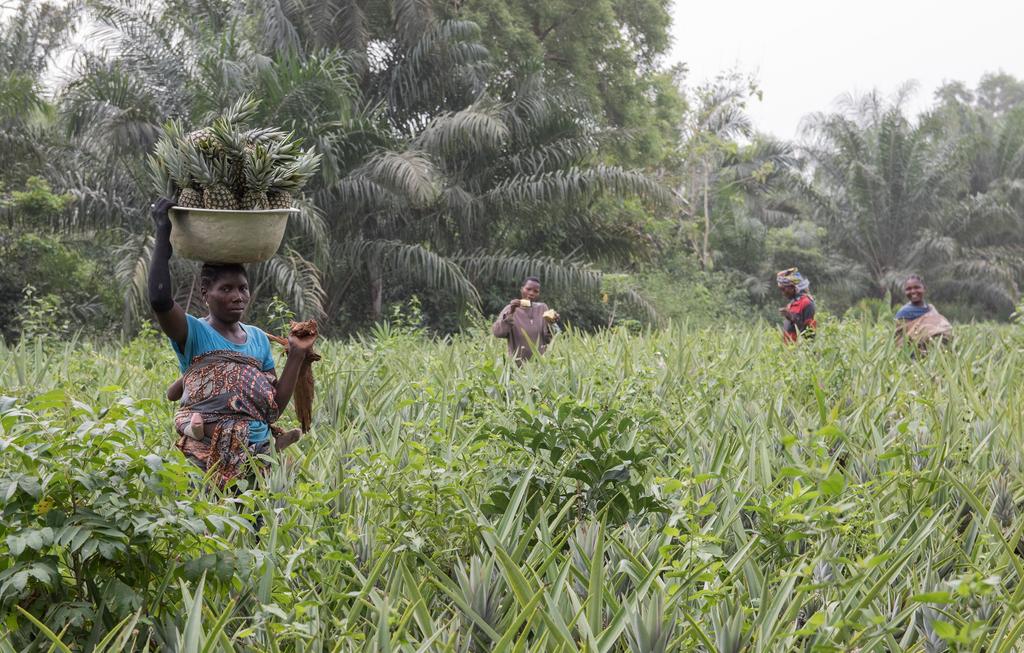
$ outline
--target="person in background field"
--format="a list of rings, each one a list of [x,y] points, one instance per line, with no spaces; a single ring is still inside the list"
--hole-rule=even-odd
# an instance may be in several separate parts
[[[784,340],[788,342],[795,342],[800,338],[809,338],[814,336],[816,328],[815,311],[815,304],[813,296],[808,293],[809,281],[799,272],[797,268],[793,267],[777,273],[777,285],[784,296],[790,300],[788,306],[778,309],[783,318],[783,332]]]
[[[949,342],[953,336],[952,326],[933,306],[925,302],[925,284],[920,276],[913,274],[904,281],[904,292],[908,302],[897,313],[895,317],[897,324],[895,335],[898,344],[902,345],[907,342],[913,343],[921,351],[926,350],[930,341],[938,339],[940,343]]]
[[[492,328],[492,332],[495,337],[507,339],[509,354],[518,362],[528,360],[534,353],[543,354],[552,339],[551,325],[559,319],[559,315],[545,304],[537,301],[540,295],[541,288],[539,279],[535,277],[526,277],[520,290],[520,298],[511,300],[499,315]]]

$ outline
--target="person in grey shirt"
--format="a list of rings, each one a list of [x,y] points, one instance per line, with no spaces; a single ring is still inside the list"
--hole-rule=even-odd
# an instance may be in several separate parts
[[[535,277],[526,277],[520,290],[520,298],[512,300],[500,313],[492,328],[492,332],[495,337],[507,339],[509,354],[519,362],[527,360],[535,353],[543,354],[552,338],[552,324],[559,319],[559,315],[545,304],[537,301],[540,295],[541,287],[539,279]]]

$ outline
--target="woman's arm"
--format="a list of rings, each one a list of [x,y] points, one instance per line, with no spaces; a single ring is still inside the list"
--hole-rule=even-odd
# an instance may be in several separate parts
[[[169,266],[169,260],[172,254],[172,248],[170,242],[171,223],[168,217],[168,210],[174,203],[170,200],[161,197],[152,207],[152,216],[155,226],[155,243],[149,272],[148,285],[150,302],[162,331],[178,345],[179,349],[184,350],[188,334],[188,325],[186,313],[173,299]]]

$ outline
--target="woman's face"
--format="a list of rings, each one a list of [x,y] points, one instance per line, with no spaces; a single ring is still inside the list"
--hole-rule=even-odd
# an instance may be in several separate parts
[[[904,287],[905,297],[913,304],[918,305],[922,304],[925,291],[925,288],[922,282],[916,279],[911,279],[906,281]]]
[[[787,298],[792,298],[796,296],[797,292],[796,287],[792,285],[786,285],[784,286],[779,286],[781,293]]]
[[[211,314],[218,320],[225,323],[234,323],[239,321],[247,308],[250,298],[248,282],[244,274],[236,272],[230,272],[221,275],[207,287],[203,289],[202,294]]]

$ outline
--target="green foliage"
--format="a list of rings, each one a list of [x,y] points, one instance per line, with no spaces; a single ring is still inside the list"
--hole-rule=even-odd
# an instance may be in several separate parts
[[[541,405],[539,411],[519,410],[515,416],[515,426],[497,428],[496,435],[522,448],[529,454],[527,463],[534,466],[531,491],[525,498],[527,505],[537,507],[546,500],[558,505],[574,502],[576,513],[581,520],[600,515],[606,523],[617,525],[642,517],[649,512],[664,512],[665,508],[650,492],[654,451],[644,448],[643,432],[651,427],[652,416],[623,414],[613,410],[599,410],[567,400],[553,406]],[[510,487],[497,489],[484,507],[485,513],[502,514],[508,508],[512,492]]]
[[[37,295],[34,287],[30,284],[25,287],[24,294],[24,300],[20,308],[21,316],[20,329],[20,337],[26,339],[43,339],[52,338],[59,339],[68,335],[70,326],[65,314],[62,310],[60,297],[53,294],[42,296]]]
[[[47,180],[37,176],[32,176],[25,181],[25,190],[11,192],[8,208],[14,212],[15,219],[23,219],[36,226],[55,221],[72,199],[70,194],[55,194]]]
[[[295,320],[295,314],[285,302],[279,297],[275,295],[271,300],[265,311],[267,318],[267,332],[275,334],[280,334],[287,333],[290,328],[290,323]]]
[[[234,497],[211,495],[172,446],[170,405],[161,396],[178,371],[166,342],[148,335],[123,347],[82,342],[0,348],[0,589],[0,640],[15,650],[97,646],[95,650],[400,651],[600,650],[605,651],[905,650],[1013,650],[1021,631],[1021,517],[1013,499],[1021,492],[1021,335],[1016,326],[958,326],[955,343],[914,360],[895,346],[884,314],[879,322],[823,319],[817,340],[784,347],[775,331],[723,324],[700,330],[684,324],[634,337],[620,330],[591,335],[570,328],[558,336],[547,354],[521,367],[508,361],[501,343],[481,330],[443,340],[382,326],[370,337],[321,343],[314,430],[273,462],[265,479]],[[248,531],[256,514],[265,519],[258,542]]]
[[[107,389],[94,407],[74,400],[58,387],[23,403],[5,397],[0,417],[4,462],[0,467],[0,529],[5,536],[0,544],[0,607],[11,616],[7,622],[14,645],[21,647],[39,638],[28,619],[35,618],[69,641],[95,644],[111,627],[134,614],[145,613],[144,623],[159,642],[161,631],[183,618],[176,610],[180,600],[170,588],[177,578],[197,580],[204,570],[209,579],[228,588],[243,552],[233,552],[227,543],[246,527],[244,520],[228,507],[207,501],[177,500],[190,492],[188,480],[198,477],[181,461],[166,461],[147,446],[142,436],[156,425],[146,414],[152,401],[135,401]]]
[[[151,252],[147,155],[156,154],[160,189],[195,176],[157,143],[169,118],[184,132],[212,123],[248,94],[260,98],[250,124],[273,125],[323,156],[278,256],[251,269],[256,315],[276,295],[300,316],[320,318],[326,333],[356,332],[387,316],[387,306],[418,296],[425,300],[424,324],[448,334],[464,327],[475,312],[491,313],[524,274],[540,274],[572,322],[586,329],[618,324],[635,330],[684,313],[694,316],[716,310],[703,289],[767,310],[774,296],[772,272],[796,264],[811,277],[817,296],[840,313],[867,296],[884,297],[910,271],[926,275],[936,300],[964,318],[1006,317],[1018,300],[1022,283],[1024,113],[1020,81],[1004,73],[985,75],[974,89],[955,81],[938,90],[933,108],[918,120],[906,113],[902,95],[891,103],[875,94],[849,98],[833,113],[813,117],[802,147],[759,134],[746,109],[761,96],[756,80],[728,71],[708,81],[686,81],[684,67],[666,68],[670,4],[665,0],[465,0],[445,3],[434,0],[158,3],[100,0],[62,6],[39,0],[20,0],[0,20],[0,71],[0,219],[13,230],[47,232],[94,245],[82,255],[99,268],[110,269],[122,299],[121,330],[131,334],[148,314],[144,286]],[[270,152],[249,152],[250,170],[227,170],[248,206],[281,205],[309,169],[272,181]],[[73,47],[76,28],[99,24],[96,47],[75,56],[59,92],[46,87],[54,57]],[[109,328],[109,311],[33,280],[43,297],[52,293],[89,330]],[[0,277],[0,326],[10,340],[24,283]],[[195,312],[194,264],[172,261],[177,298]],[[692,277],[682,251],[727,283],[701,278],[670,296],[675,281]]]
[[[138,208],[152,201],[144,183],[145,159],[168,116],[180,116],[184,130],[209,122],[249,91],[263,100],[250,121],[291,130],[324,157],[320,172],[310,183],[310,196],[286,234],[288,252],[259,267],[254,285],[283,298],[302,316],[328,317],[325,327],[380,319],[389,286],[450,296],[449,312],[478,307],[482,286],[495,280],[513,283],[524,267],[583,286],[598,275],[558,261],[610,260],[607,244],[627,253],[641,249],[642,236],[605,217],[597,202],[635,197],[652,206],[670,206],[672,195],[649,176],[603,160],[598,126],[571,90],[539,73],[498,80],[476,24],[447,15],[431,2],[395,2],[368,9],[350,1],[314,9],[304,4],[208,4],[200,7],[125,4],[116,0],[88,5],[108,29],[104,33],[113,56],[83,56],[61,99],[75,154],[91,163],[64,180],[81,198],[75,227],[121,228],[132,235],[121,250],[118,276],[130,313],[142,314],[149,224]],[[630,24],[648,23],[635,38],[648,60],[664,47],[664,23],[624,6],[615,11]],[[157,143],[158,186],[164,189],[177,166],[172,153]],[[187,265],[174,265],[174,275],[183,286],[192,272]],[[569,235],[588,233],[585,251]],[[175,43],[174,48],[151,48],[152,42]]]
[[[87,332],[111,334],[118,315],[118,300],[110,280],[110,272],[75,248],[52,237],[26,234],[0,240],[0,331],[7,340],[17,339],[21,326],[30,325],[37,334],[44,325],[75,324],[75,330],[84,328]],[[27,299],[25,289],[30,286],[32,299],[24,309],[22,303]]]
[[[605,149],[620,164],[647,167],[657,166],[670,156],[677,137],[676,126],[684,105],[674,73],[659,69],[657,62],[669,47],[669,4],[663,0],[628,2],[617,0],[595,0],[583,3],[572,0],[546,0],[542,2],[527,2],[520,0],[470,0],[446,9],[461,18],[480,24],[484,44],[492,53],[497,72],[496,79],[513,87],[515,80],[541,71],[551,85],[571,87],[601,124],[622,130],[630,136],[610,141]]]
[[[19,186],[30,176],[39,174],[45,167],[48,159],[61,141],[59,128],[54,119],[54,108],[48,99],[42,82],[49,63],[68,47],[68,40],[73,31],[77,7],[70,5],[63,6],[34,0],[20,0],[4,5],[4,13],[0,20],[0,182],[7,182],[8,187]]]
[[[650,301],[661,320],[698,326],[724,322],[735,323],[748,321],[758,312],[751,298],[754,294],[741,275],[727,271],[701,271],[696,261],[684,256],[677,256],[671,265],[664,265],[662,269],[648,272],[641,277],[639,292]]]
[[[998,149],[979,140],[980,134],[1005,124],[1003,154],[1022,150],[1010,116],[997,120],[948,96],[935,114],[914,121],[905,114],[903,103],[910,89],[905,89],[891,101],[875,93],[847,99],[845,112],[815,115],[809,122],[809,133],[817,138],[808,153],[815,170],[815,182],[806,188],[817,218],[829,231],[829,240],[846,258],[863,266],[860,293],[880,297],[897,290],[908,273],[924,274],[938,298],[988,305],[988,311],[1007,314],[1018,298],[1022,244],[1020,236],[1024,213],[997,190],[1014,174],[1013,165],[987,166]]]

